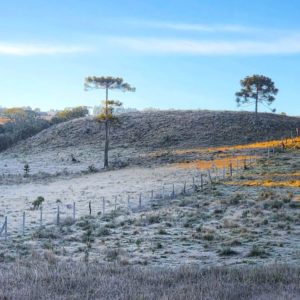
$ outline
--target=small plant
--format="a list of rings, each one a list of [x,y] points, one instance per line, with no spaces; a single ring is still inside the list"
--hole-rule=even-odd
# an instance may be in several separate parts
[[[263,258],[267,256],[267,254],[265,250],[261,248],[256,245],[253,245],[250,251],[247,256],[250,257],[259,257]]]
[[[30,167],[28,163],[25,163],[23,170],[24,170],[24,177],[28,177],[30,172]]]
[[[98,237],[109,236],[111,233],[112,232],[108,229],[110,228],[104,227],[100,227],[96,233],[97,238]]]
[[[93,164],[88,166],[88,171],[91,173],[96,173],[97,171],[97,169]]]
[[[239,254],[236,251],[229,247],[224,247],[226,248],[223,248],[218,251],[219,255],[224,256],[229,256]]]
[[[163,235],[167,235],[168,234],[166,230],[162,228],[160,228],[158,232],[158,234]]]
[[[207,241],[213,241],[214,239],[214,235],[211,233],[207,233],[203,234],[202,238]]]
[[[32,204],[33,205],[32,209],[34,210],[38,210],[41,206],[44,201],[45,201],[44,197],[40,196],[36,198],[37,199],[33,201]]]

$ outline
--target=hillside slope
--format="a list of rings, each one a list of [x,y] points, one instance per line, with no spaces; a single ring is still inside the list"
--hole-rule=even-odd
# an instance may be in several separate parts
[[[259,114],[259,119],[258,124],[255,124],[255,114],[247,112],[215,111],[202,111],[166,111],[144,112],[125,114],[120,117],[120,124],[111,129],[111,148],[142,148],[152,150],[166,148],[185,148],[241,144],[258,141],[288,137],[296,133],[296,128],[300,128],[300,118],[265,113]],[[102,125],[91,118],[82,118],[53,126],[26,140],[21,142],[8,152],[25,152],[36,153],[46,150],[54,150],[87,145],[100,147],[104,139],[104,131]]]

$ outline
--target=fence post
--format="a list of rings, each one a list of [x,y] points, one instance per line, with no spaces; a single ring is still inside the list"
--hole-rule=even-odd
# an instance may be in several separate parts
[[[117,196],[115,196],[114,207],[115,212],[117,208]]]
[[[163,188],[162,193],[162,198],[164,201],[165,197],[165,187],[163,186],[162,190]]]
[[[172,198],[175,199],[175,187],[173,182],[172,189]]]
[[[102,200],[102,212],[104,216],[105,213],[105,197],[103,197]]]
[[[25,233],[25,211],[23,212],[22,221],[22,234],[24,237]]]
[[[130,195],[128,195],[127,202],[127,206],[129,212],[130,210]]]
[[[203,191],[203,174],[200,175],[201,181],[201,191]]]
[[[61,224],[60,223],[60,207],[58,204],[57,209],[57,225]]]
[[[233,173],[232,163],[231,161],[229,165],[230,171],[230,177],[232,177]]]
[[[93,214],[92,213],[91,201],[89,201],[89,215]]]
[[[43,220],[43,208],[41,204],[40,209],[40,226],[42,226]]]
[[[186,181],[184,181],[183,194],[186,194]]]
[[[76,207],[76,205],[74,201],[73,203],[73,220],[75,221]]]
[[[210,182],[211,186],[212,184],[212,179],[210,169],[208,169],[208,175]]]
[[[142,205],[142,193],[140,193],[139,196],[139,209],[141,209]]]
[[[5,241],[7,241],[7,234],[8,220],[6,215],[5,217],[5,230],[4,228]]]

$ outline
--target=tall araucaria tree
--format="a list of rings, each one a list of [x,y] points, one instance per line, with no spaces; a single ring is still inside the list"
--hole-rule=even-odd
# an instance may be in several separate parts
[[[103,102],[103,106],[101,114],[96,118],[100,121],[103,121],[105,126],[105,136],[104,159],[104,168],[107,169],[109,164],[108,162],[109,140],[109,129],[112,121],[117,120],[113,113],[114,108],[123,104],[118,101],[113,100],[109,100],[108,95],[108,90],[119,90],[124,92],[129,91],[134,93],[136,89],[119,77],[110,77],[112,76],[104,77],[105,76],[97,77],[95,76],[85,77],[85,82],[84,84],[85,90],[98,89],[105,89],[106,94],[106,98]]]
[[[235,94],[237,98],[236,99],[238,106],[254,103],[255,105],[255,113],[257,119],[258,113],[258,103],[270,105],[275,101],[275,97],[278,93],[278,89],[275,86],[274,82],[268,77],[261,75],[254,75],[252,76],[248,76],[240,81],[241,86],[241,90]],[[271,110],[274,112],[276,110]]]

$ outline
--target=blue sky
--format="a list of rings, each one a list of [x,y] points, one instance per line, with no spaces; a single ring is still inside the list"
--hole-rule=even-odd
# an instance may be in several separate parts
[[[300,0],[270,0],[258,1],[230,0],[226,1],[216,0],[127,0],[111,1],[47,0],[12,0],[0,3],[0,64],[2,68],[0,75],[0,106],[24,106],[39,107],[45,110],[82,105],[92,106],[100,103],[104,96],[104,90],[84,92],[83,83],[85,77],[91,75],[103,75],[120,76],[137,88],[136,93],[112,92],[110,98],[123,101],[126,107],[146,108],[151,107],[161,108],[237,110],[234,93],[239,89],[239,80],[247,75],[261,74],[271,77],[279,89],[278,97],[273,106],[280,112],[285,112],[292,115],[300,115],[299,97],[300,93]]]

